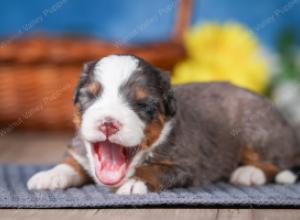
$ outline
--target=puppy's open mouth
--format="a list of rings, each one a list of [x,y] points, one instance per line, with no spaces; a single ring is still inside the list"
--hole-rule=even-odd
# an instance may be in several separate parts
[[[98,142],[93,144],[95,154],[96,176],[103,184],[108,185],[115,185],[121,182],[125,176],[131,161],[137,151],[138,147],[127,147],[112,143],[108,141]]]

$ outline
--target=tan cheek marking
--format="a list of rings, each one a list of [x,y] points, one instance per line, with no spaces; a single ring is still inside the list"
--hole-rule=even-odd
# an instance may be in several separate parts
[[[63,163],[68,165],[72,167],[81,177],[84,182],[86,182],[90,181],[90,177],[88,176],[86,172],[83,168],[73,157],[72,155],[71,157],[70,151],[65,157],[63,161]]]
[[[159,137],[163,127],[165,120],[165,119],[160,113],[159,116],[152,121],[146,125],[146,127],[144,131],[145,136],[143,140],[142,139],[141,147],[142,149],[146,149],[152,145]]]
[[[79,128],[81,124],[82,118],[82,116],[79,109],[80,109],[79,105],[77,104],[76,103],[74,111],[73,122],[77,128]]]
[[[241,160],[242,164],[247,165],[251,165],[261,169],[265,174],[268,180],[271,181],[272,181],[279,170],[277,166],[270,162],[265,162],[261,160],[260,156],[252,147],[248,146],[246,146],[243,150]]]

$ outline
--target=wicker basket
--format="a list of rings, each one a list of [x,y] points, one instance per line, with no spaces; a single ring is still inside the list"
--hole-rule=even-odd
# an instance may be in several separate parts
[[[5,40],[0,49],[0,126],[1,124],[0,136],[17,129],[61,130],[72,129],[72,115],[73,109],[71,101],[73,87],[75,86],[83,62],[96,59],[112,53],[127,54],[134,54],[141,57],[162,68],[171,70],[175,63],[186,55],[182,42],[183,31],[187,28],[189,22],[192,0],[179,0],[174,32],[168,41],[139,45],[115,45],[111,43],[93,39],[83,38],[33,36],[5,44]]]

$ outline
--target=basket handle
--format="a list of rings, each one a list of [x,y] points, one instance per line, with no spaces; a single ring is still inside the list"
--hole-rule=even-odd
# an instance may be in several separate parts
[[[172,36],[172,39],[177,42],[182,42],[183,40],[185,30],[187,29],[190,23],[191,14],[192,10],[192,0],[178,0],[177,12],[176,19]]]

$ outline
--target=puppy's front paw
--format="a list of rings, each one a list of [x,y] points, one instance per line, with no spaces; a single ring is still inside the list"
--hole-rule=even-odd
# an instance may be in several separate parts
[[[82,182],[81,176],[70,166],[66,164],[60,164],[55,167],[47,171],[44,171],[37,173],[31,177],[27,183],[27,186],[29,190],[42,190],[50,189],[48,190],[60,189],[64,189],[73,186],[77,186],[81,184]]]
[[[130,179],[126,182],[121,186],[120,186],[116,192],[118,194],[122,195],[139,194],[146,194],[148,191],[148,189],[146,185],[143,181],[132,179]]]
[[[263,171],[260,169],[256,167],[252,166],[243,166],[236,169],[231,176],[230,182],[237,185],[243,185],[247,186],[256,185],[262,185],[266,183],[266,177]]]

